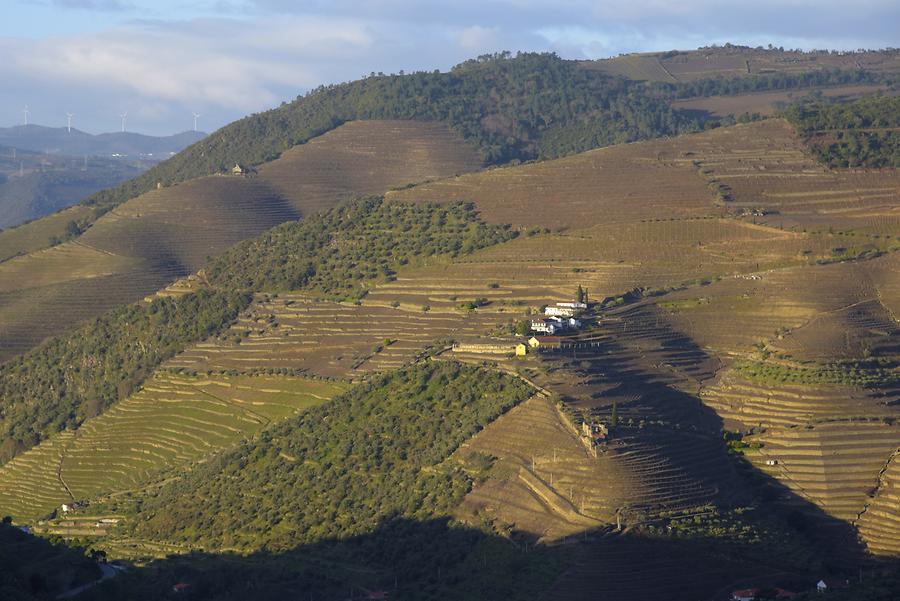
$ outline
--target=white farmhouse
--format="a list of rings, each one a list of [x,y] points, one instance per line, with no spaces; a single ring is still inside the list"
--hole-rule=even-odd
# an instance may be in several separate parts
[[[561,325],[551,320],[541,318],[539,319],[531,319],[531,331],[550,334],[552,335],[561,329]]]

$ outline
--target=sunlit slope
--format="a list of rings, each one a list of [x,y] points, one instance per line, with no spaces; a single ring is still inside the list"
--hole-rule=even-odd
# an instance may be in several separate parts
[[[245,176],[212,176],[154,190],[123,204],[101,218],[81,237],[60,247],[6,261],[0,276],[0,360],[24,351],[47,336],[64,331],[78,321],[96,315],[116,304],[138,300],[177,278],[202,268],[208,257],[215,256],[237,242],[277,225],[334,205],[349,197],[383,192],[389,188],[478,168],[482,161],[476,152],[441,124],[369,121],[350,123],[286,153],[283,157],[259,169],[259,173]],[[72,264],[64,257],[78,256]]]
[[[12,515],[18,520],[30,520],[49,513],[61,503],[137,488],[167,470],[202,460],[278,421],[323,402],[347,388],[345,384],[297,377],[275,376],[231,376],[193,377],[162,372],[146,383],[141,390],[102,415],[88,421],[76,432],[62,432],[0,468],[0,513]]]
[[[352,196],[381,194],[393,187],[447,177],[480,169],[483,160],[474,148],[462,142],[459,136],[443,124],[412,121],[354,121],[287,151],[277,160],[258,168],[258,178],[291,204],[303,216],[334,206],[338,201]]]
[[[485,221],[552,230],[581,228],[610,223],[631,223],[645,220],[693,218],[724,214],[724,210],[714,205],[706,184],[690,161],[681,160],[681,150],[694,135],[683,138],[626,144],[587,152],[565,158],[505,168],[494,169],[391,193],[390,200],[442,202],[460,200],[476,202]]]

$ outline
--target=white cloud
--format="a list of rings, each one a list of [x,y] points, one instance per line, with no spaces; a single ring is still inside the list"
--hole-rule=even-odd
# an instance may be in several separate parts
[[[42,6],[68,6],[73,31],[64,35],[35,35],[34,31],[23,32],[27,39],[0,38],[0,81],[0,124],[19,121],[23,104],[31,105],[35,122],[50,122],[71,109],[79,114],[83,127],[112,129],[110,116],[127,109],[135,128],[162,131],[176,129],[173,118],[187,126],[190,110],[203,112],[206,126],[219,125],[249,112],[265,109],[319,84],[355,79],[369,72],[446,68],[473,55],[502,50],[554,50],[569,58],[596,58],[637,50],[662,50],[728,42],[795,47],[833,47],[842,48],[900,46],[896,25],[900,20],[900,7],[895,0],[858,0],[850,11],[842,0],[759,0],[751,4],[716,0],[632,0],[626,3],[603,0],[503,0],[308,0],[35,0]],[[103,25],[88,29],[83,20],[103,13]],[[46,22],[35,13],[33,22]]]
[[[464,49],[475,52],[489,48],[496,43],[498,29],[494,27],[490,28],[476,25],[467,27],[460,32],[458,38],[460,46]]]

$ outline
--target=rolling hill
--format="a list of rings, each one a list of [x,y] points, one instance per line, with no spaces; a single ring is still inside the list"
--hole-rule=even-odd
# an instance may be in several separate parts
[[[819,580],[896,571],[900,545],[896,491],[900,448],[900,262],[899,171],[877,161],[858,167],[828,157],[862,157],[860,140],[872,127],[892,129],[896,100],[888,97],[836,105],[808,103],[778,117],[697,131],[680,117],[665,127],[642,120],[679,94],[666,86],[704,85],[701,74],[728,74],[740,56],[754,86],[770,75],[801,79],[813,62],[814,78],[843,78],[852,57],[888,86],[893,52],[816,55],[730,48],[662,56],[627,64],[649,79],[670,68],[669,84],[611,83],[600,66],[529,55],[471,61],[446,74],[378,77],[323,90],[223,131],[239,140],[209,139],[100,202],[84,233],[51,248],[35,248],[0,263],[0,336],[7,359],[0,367],[5,463],[0,466],[0,511],[46,535],[86,539],[112,556],[136,562],[131,572],[87,591],[83,598],[362,598],[459,599],[484,598],[641,601],[664,597],[718,599],[746,586],[808,591]],[[530,338],[527,325],[551,303],[571,300],[588,297],[581,329],[561,338]],[[633,117],[610,129],[598,107],[560,117],[550,81],[581,99],[631,103]],[[525,112],[520,76],[543,68],[532,121],[504,122]],[[240,175],[209,174],[223,158],[239,163]],[[822,130],[841,130],[845,144],[817,144]],[[53,231],[61,223],[37,221],[23,231]],[[476,103],[469,114],[452,113],[461,98]],[[13,230],[0,234],[0,249],[15,247]],[[867,158],[892,151],[869,145]],[[683,135],[638,140],[663,131]]]
[[[313,214],[352,196],[384,193],[387,189],[479,168],[479,155],[442,125],[410,122],[370,121],[349,124],[293,150],[249,176],[212,176],[153,190],[106,213],[81,236],[57,246],[0,262],[0,357],[8,358],[29,349],[49,335],[62,333],[80,321],[95,316],[116,305],[137,300],[203,267],[208,257],[216,255],[236,243],[283,222]],[[23,280],[15,275],[25,271],[34,276]],[[34,230],[39,222],[22,227]]]

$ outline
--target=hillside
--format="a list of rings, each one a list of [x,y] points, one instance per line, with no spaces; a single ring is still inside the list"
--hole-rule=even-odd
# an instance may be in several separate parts
[[[557,155],[605,144],[675,133],[694,126],[670,111],[666,102],[647,93],[642,86],[634,86],[550,55],[521,53],[514,57],[507,53],[464,63],[445,73],[422,72],[405,75],[374,75],[361,80],[317,89],[281,107],[237,121],[123,187],[97,195],[91,202],[102,205],[115,205],[149,189],[158,181],[168,184],[223,171],[235,163],[257,165],[278,157],[284,151],[353,120],[390,119],[443,122],[480,150],[489,164]]]
[[[499,53],[464,62],[446,73],[430,72],[386,76],[373,74],[362,80],[321,88],[278,108],[237,121],[153,169],[149,174],[86,200],[102,212],[161,184],[167,185],[225,171],[235,164],[259,165],[278,157],[286,150],[353,120],[388,119],[442,121],[476,147],[489,164],[558,156],[620,142],[671,135],[731,121],[739,114],[764,114],[812,93],[846,99],[895,88],[895,54],[890,51],[842,54],[800,53],[729,46],[695,51],[636,56],[659,64],[690,62],[700,67],[700,79],[664,77],[670,83],[652,82],[660,78],[638,76],[626,69],[606,67],[632,63],[632,56],[593,62],[564,61],[553,55]],[[738,60],[767,66],[748,70],[719,69]],[[87,226],[95,217],[88,217],[81,224]],[[779,89],[777,94],[757,94]],[[131,134],[109,134],[125,138]]]
[[[416,197],[433,202],[470,198],[488,221],[507,220],[527,228],[551,227],[555,232],[524,237],[481,252],[455,265],[442,265],[409,273],[397,284],[386,284],[395,291],[458,289],[496,281],[498,291],[485,293],[493,301],[514,297],[536,306],[543,299],[564,299],[579,283],[613,308],[591,338],[604,344],[569,363],[578,376],[551,375],[566,365],[550,368],[541,385],[568,398],[581,410],[607,412],[618,401],[620,415],[658,419],[663,408],[680,422],[676,390],[696,395],[724,421],[711,427],[754,432],[763,452],[753,458],[754,465],[832,517],[853,522],[867,505],[866,494],[897,446],[895,388],[890,379],[873,391],[868,382],[893,374],[896,348],[889,340],[896,326],[891,309],[894,295],[893,254],[867,262],[852,263],[896,248],[892,196],[896,190],[894,172],[838,172],[824,170],[804,155],[802,143],[783,122],[771,121],[710,132],[669,142],[650,142],[598,151],[546,163],[472,175],[416,187]],[[736,358],[756,357],[761,343],[774,362],[771,379],[748,383]],[[836,376],[809,375],[795,382],[784,381],[784,361],[806,367],[850,361]],[[603,519],[618,502],[607,488],[594,516]],[[616,468],[627,496],[635,466]],[[876,356],[885,368],[867,371],[855,362]],[[674,376],[674,390],[656,390],[649,382]],[[885,547],[885,535],[868,528],[873,550]],[[410,200],[406,190],[390,194],[390,200]],[[694,178],[693,188],[677,188],[679,173],[686,184]],[[779,467],[765,467],[765,459],[775,457]],[[672,461],[676,447],[663,451],[656,449]],[[631,375],[618,384],[615,371]],[[722,184],[727,185],[727,200],[720,200]],[[603,362],[587,368],[594,355]],[[631,503],[650,494],[645,489]],[[614,371],[613,357],[623,364]]]
[[[20,601],[40,601],[52,599],[74,587],[93,581],[100,577],[101,570],[95,562],[87,557],[87,550],[74,548],[59,544],[53,544],[4,522],[0,526],[0,578],[0,595],[5,599]]]
[[[661,68],[682,57],[682,80],[648,85],[609,78],[597,66],[532,55],[481,58],[444,73],[380,76],[326,89],[224,130],[234,143],[207,139],[156,173],[186,161],[177,178],[241,161],[241,175],[203,175],[178,183],[159,177],[148,191],[119,204],[112,194],[89,215],[66,212],[0,234],[0,346],[0,511],[44,536],[85,541],[134,567],[84,593],[83,599],[271,598],[512,599],[647,601],[663,598],[723,600],[744,587],[808,592],[820,578],[841,581],[897,568],[900,549],[897,502],[900,412],[900,171],[890,166],[892,147],[852,142],[896,128],[896,98],[888,95],[845,102],[805,101],[775,117],[706,129],[662,110],[683,92],[708,86],[723,98],[788,80],[795,87],[892,86],[891,52],[817,55],[727,48],[708,52],[708,74],[724,73],[735,56],[755,56],[738,84],[690,76],[693,53],[655,56]],[[547,337],[528,331],[549,306],[586,300],[575,329]],[[25,232],[66,232],[69,220],[88,227],[59,244],[12,257]],[[849,71],[845,57],[873,66]],[[806,66],[828,63],[806,81]],[[361,120],[330,120],[341,110]],[[385,112],[404,120],[371,120]],[[631,107],[616,120],[618,101]]]
[[[349,124],[297,148],[249,176],[213,176],[155,190],[130,201],[103,216],[82,235],[61,245],[8,260],[0,265],[0,359],[7,359],[32,347],[47,336],[62,333],[78,323],[119,304],[137,300],[204,266],[206,259],[277,224],[331,207],[347,197],[383,193],[389,188],[447,176],[477,168],[481,163],[476,153],[442,125],[371,121]],[[31,233],[39,227],[40,221],[22,227]],[[15,275],[28,272],[30,277],[23,279]],[[16,229],[0,234],[12,237]]]

